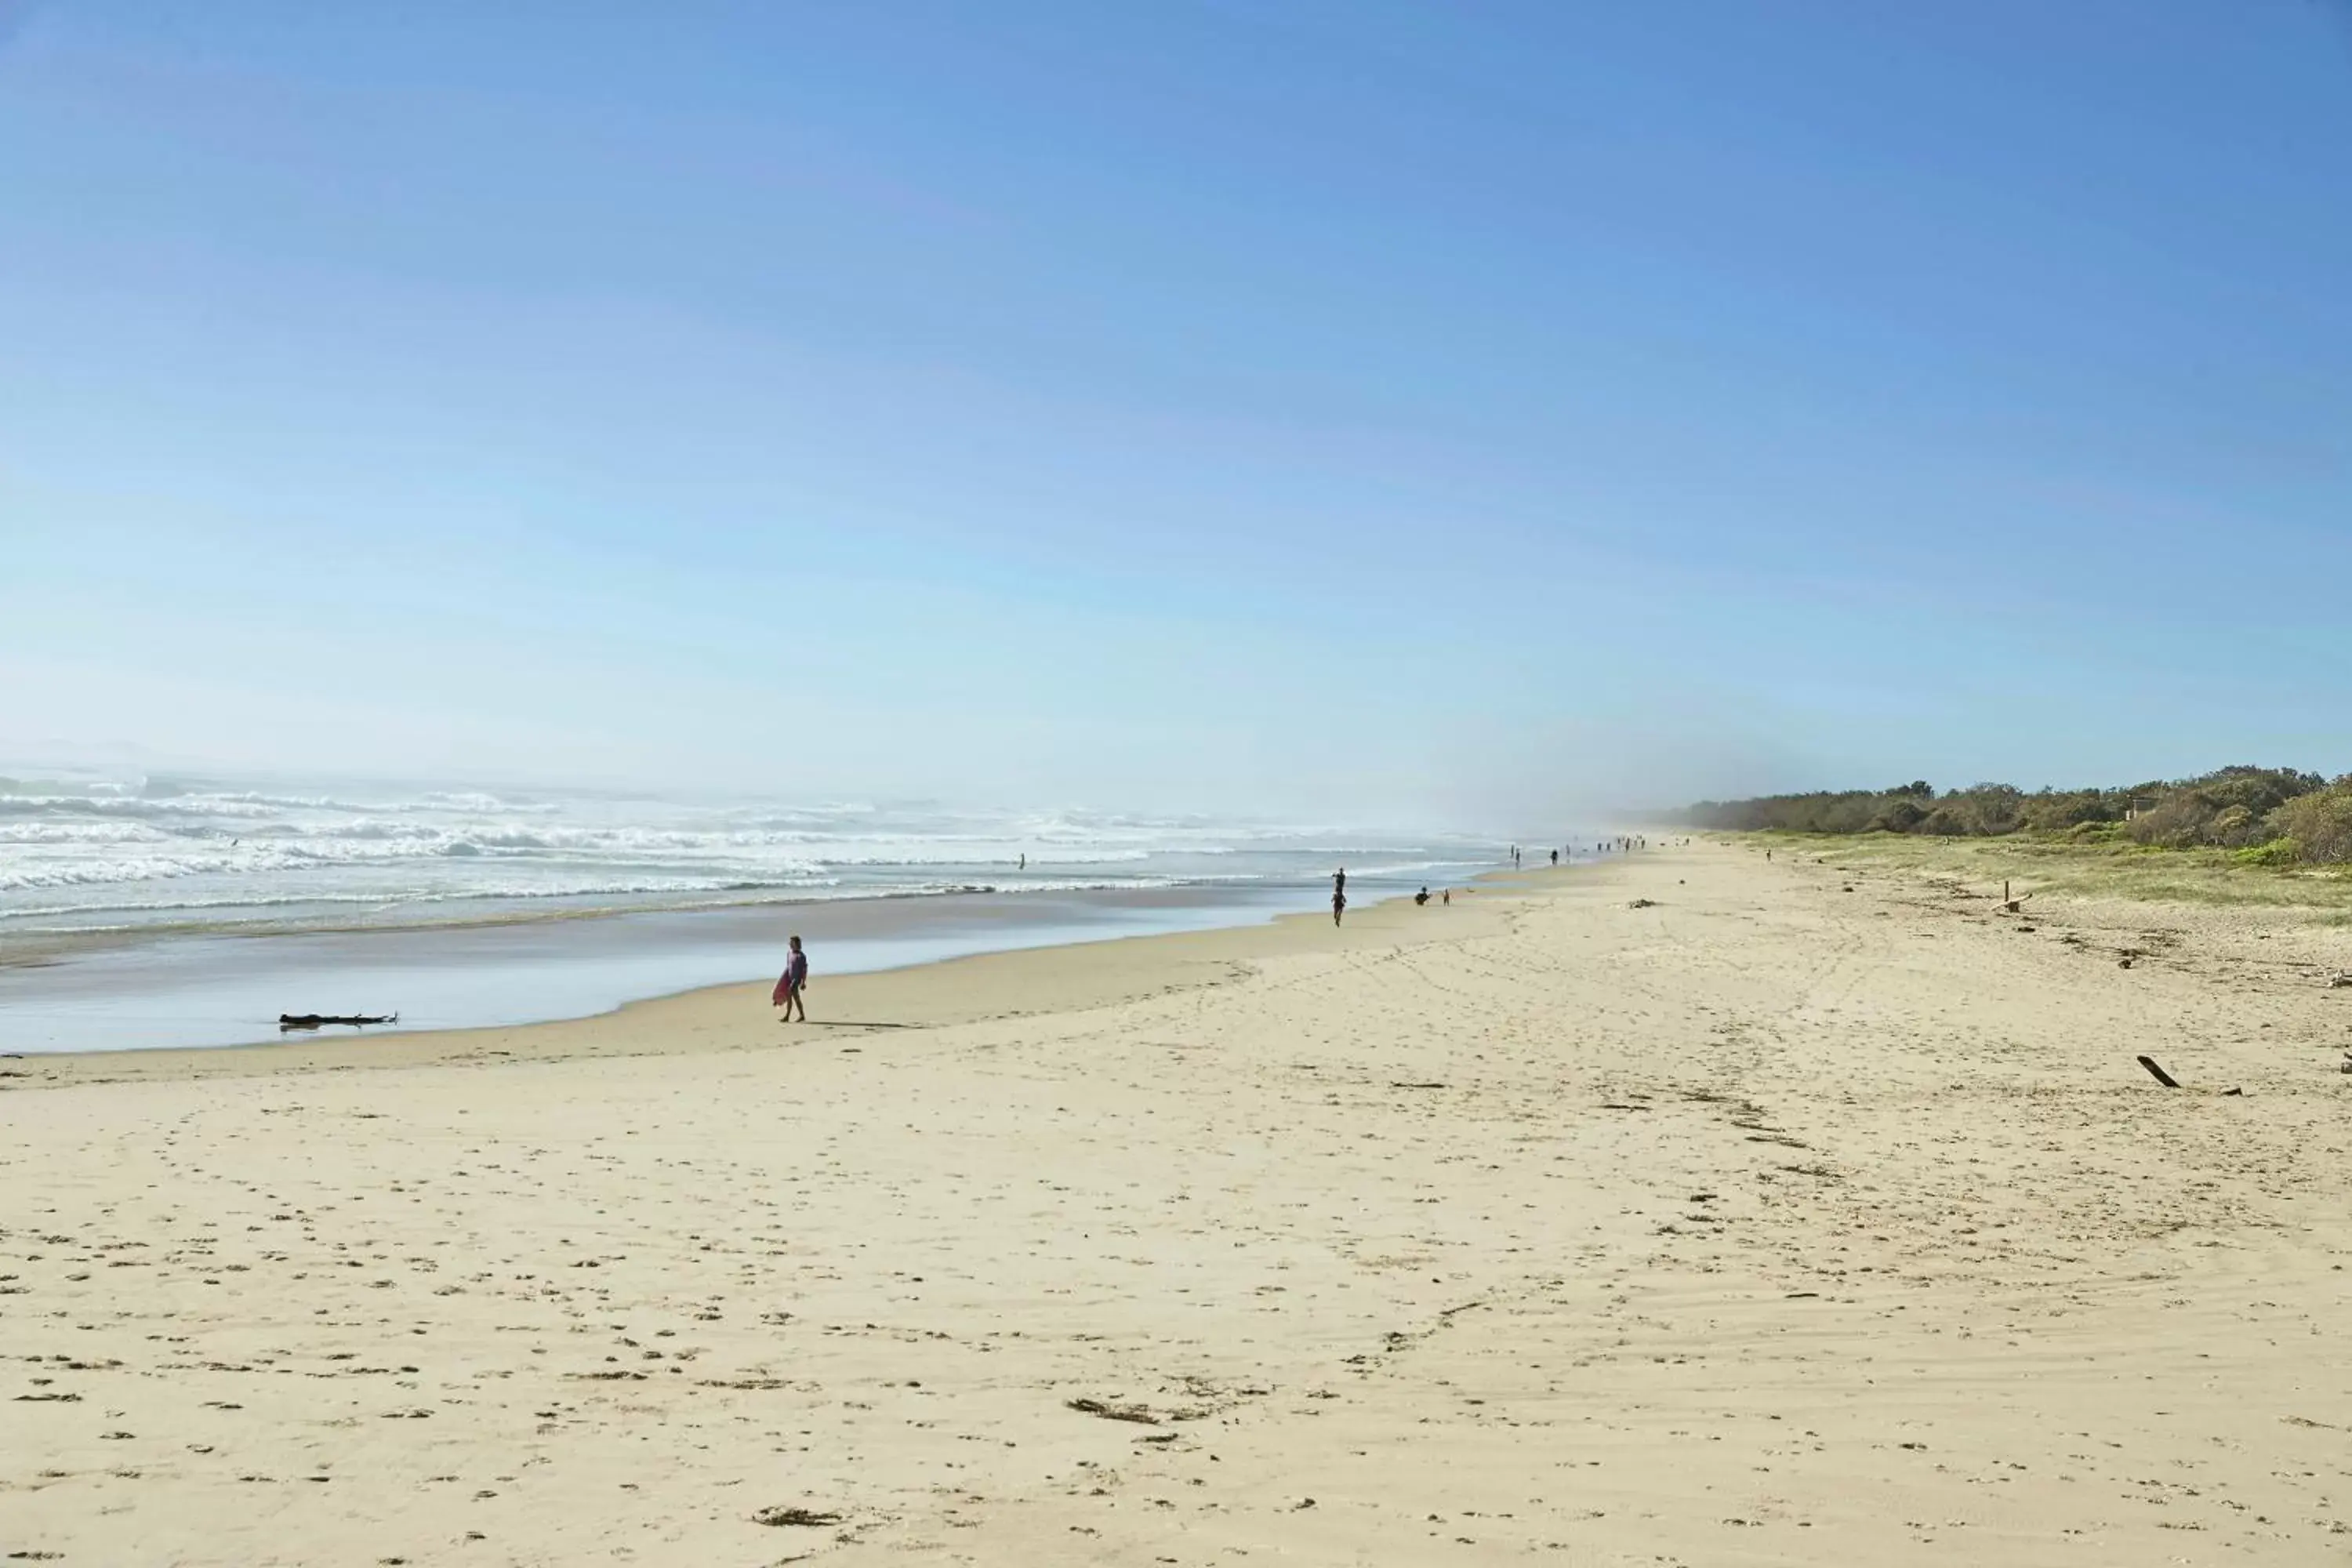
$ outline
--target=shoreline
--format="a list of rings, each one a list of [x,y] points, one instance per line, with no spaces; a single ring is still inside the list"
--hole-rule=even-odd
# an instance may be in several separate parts
[[[668,916],[710,915],[871,904],[912,903],[970,898],[1045,899],[1067,897],[1243,892],[1287,883],[1178,880],[1141,883],[1100,879],[1076,882],[1022,884],[986,883],[921,889],[869,888],[828,896],[717,897],[702,901],[628,905],[604,904],[533,908],[509,900],[493,911],[460,914],[445,920],[412,918],[379,922],[342,918],[315,921],[257,919],[219,921],[129,923],[81,928],[43,927],[16,931],[0,925],[0,970],[44,966],[89,953],[190,941],[417,936]]]
[[[1046,944],[1003,947],[813,977],[810,997],[821,1000],[806,1028],[819,1039],[854,1038],[903,1029],[927,1029],[1079,1006],[1106,1005],[1170,990],[1216,984],[1237,966],[1278,954],[1463,936],[1473,918],[1496,919],[1515,880],[1559,879],[1610,868],[1606,859],[1538,869],[1498,868],[1454,888],[1455,904],[1415,907],[1409,893],[1350,906],[1347,923],[1334,931],[1325,911],[1308,909],[1273,913],[1271,919],[1186,930],[1071,937]],[[133,1079],[264,1076],[416,1067],[455,1062],[554,1062],[580,1058],[665,1055],[761,1048],[789,1037],[768,1002],[772,978],[702,984],[637,997],[593,1014],[449,1028],[377,1028],[215,1045],[0,1053],[0,1088],[31,1089]],[[1404,926],[1399,910],[1421,921],[1423,930]],[[1162,968],[1186,972],[1188,980],[1171,981]]]
[[[979,952],[1255,923],[1282,910],[1312,906],[1315,887],[1254,879],[1139,887],[1044,885],[1010,890],[866,896],[441,922],[402,928],[352,927],[179,937],[93,947],[72,954],[0,965],[0,1047],[31,1055],[184,1047],[219,1048],[276,1042],[280,1014],[399,1016],[400,1023],[368,1030],[368,1035],[510,1026],[592,1016],[627,1004],[771,973],[787,932],[800,931],[827,949],[822,966],[832,974],[892,968]],[[1370,896],[1406,890],[1409,879],[1380,871],[1358,879]]]

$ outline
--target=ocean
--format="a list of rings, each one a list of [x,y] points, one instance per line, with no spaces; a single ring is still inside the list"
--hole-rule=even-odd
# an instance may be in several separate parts
[[[0,780],[0,1049],[47,1050],[225,1044],[264,1037],[279,1011],[399,1011],[404,1026],[460,1026],[584,1015],[635,998],[768,973],[786,910],[850,900],[896,900],[887,918],[833,922],[859,934],[831,954],[834,973],[1053,941],[1241,922],[1316,904],[1336,866],[1366,898],[1461,880],[1503,863],[1502,844],[1466,837],[1080,810],[991,811],[900,802],[795,803],[751,798],[679,799],[629,793],[58,773]]]

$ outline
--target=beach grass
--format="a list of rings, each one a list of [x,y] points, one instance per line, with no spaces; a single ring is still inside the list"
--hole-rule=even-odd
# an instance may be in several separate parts
[[[1990,889],[2008,880],[2017,892],[2045,891],[2080,897],[2220,906],[2277,907],[2314,911],[2332,923],[2352,924],[2352,868],[2275,867],[2240,851],[2213,848],[2154,848],[2119,838],[2019,834],[1992,837],[1946,837],[1885,833],[1846,835],[1760,832],[1720,835],[1727,841],[1772,847],[1780,854],[1810,856],[1832,865],[1900,869]]]

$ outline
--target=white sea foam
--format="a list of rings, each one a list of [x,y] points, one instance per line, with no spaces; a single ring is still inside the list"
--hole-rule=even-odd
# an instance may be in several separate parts
[[[915,896],[976,889],[1036,891],[1318,880],[1343,863],[1358,877],[1434,873],[1494,859],[1487,846],[1364,834],[1327,826],[1307,828],[1072,810],[999,813],[877,803],[679,802],[581,794],[331,787],[287,789],[232,781],[157,776],[0,781],[0,932],[68,926],[89,931],[115,920],[151,924],[245,924],[303,909],[367,908],[391,921],[462,918],[470,908],[515,901],[572,900],[597,907],[652,908],[730,898]]]

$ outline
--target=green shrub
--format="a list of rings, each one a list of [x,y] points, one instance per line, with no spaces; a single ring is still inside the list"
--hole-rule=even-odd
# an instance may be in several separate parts
[[[2239,864],[2259,867],[2282,867],[2294,864],[2301,858],[2297,844],[2290,837],[2280,837],[2238,849],[2233,853],[2232,858]]]
[[[1880,810],[1873,825],[1874,829],[1895,833],[1910,833],[1928,814],[1911,795],[1900,795]]]
[[[2180,848],[2206,842],[2207,825],[2217,813],[2212,802],[2193,790],[2182,790],[2150,809],[2139,812],[2126,826],[2126,832],[2134,841],[2158,847]]]
[[[2299,859],[2311,864],[2352,864],[2352,779],[2345,779],[2326,789],[2307,794],[2282,804],[2269,814],[2265,821],[2272,831],[2293,841]]]
[[[2024,826],[2037,831],[2057,832],[2119,821],[2124,803],[2112,792],[2095,790],[2055,791],[2045,788],[2026,801],[2023,807]]]
[[[2000,837],[2025,830],[2106,844],[2126,838],[2154,850],[2198,847],[2266,850],[2275,839],[2293,837],[2304,859],[2352,862],[2352,826],[2346,826],[2339,797],[2352,797],[2352,774],[2330,786],[2315,773],[2240,765],[2179,781],[2151,781],[2122,789],[2041,790],[2030,795],[2011,785],[1988,782],[1938,795],[1925,780],[1878,790],[1822,792],[1700,804],[1685,814],[1685,820],[1704,827],[1847,835],[1873,832],[1953,837]]]

